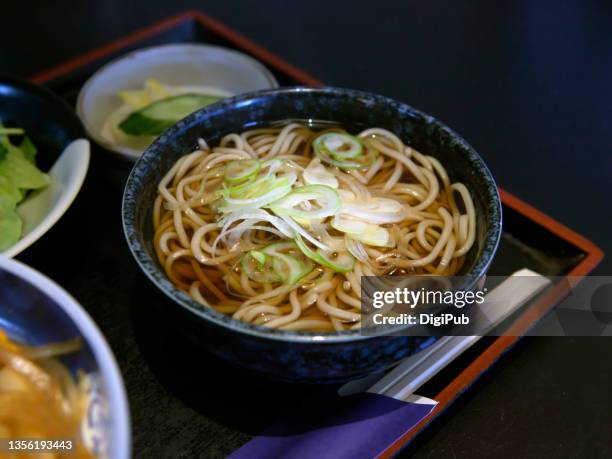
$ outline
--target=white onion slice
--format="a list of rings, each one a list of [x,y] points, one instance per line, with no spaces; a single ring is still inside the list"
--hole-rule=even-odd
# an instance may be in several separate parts
[[[315,157],[303,172],[303,176],[304,182],[308,185],[325,185],[335,189],[339,187],[338,181],[335,176],[324,167],[318,157]]]
[[[343,216],[335,216],[331,223],[332,227],[349,235],[353,238],[371,246],[385,247],[389,245],[390,237],[388,230],[378,225],[371,224],[363,221]]]

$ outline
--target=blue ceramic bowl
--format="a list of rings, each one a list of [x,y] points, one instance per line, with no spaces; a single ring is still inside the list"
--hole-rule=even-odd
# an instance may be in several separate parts
[[[178,158],[196,148],[198,138],[203,138],[211,145],[227,133],[241,131],[248,127],[289,120],[310,120],[335,122],[352,131],[376,126],[390,130],[416,149],[436,157],[444,164],[452,180],[464,182],[472,192],[477,212],[477,229],[476,243],[466,258],[463,274],[466,280],[461,288],[472,289],[484,276],[496,251],[501,234],[501,205],[496,185],[486,165],[470,145],[453,131],[432,117],[400,102],[381,96],[349,89],[295,87],[256,92],[224,100],[195,112],[164,132],[145,152],[133,168],[125,189],[123,205],[123,223],[127,241],[139,265],[152,282],[173,301],[173,309],[178,311],[184,331],[219,356],[277,379],[299,382],[336,382],[359,377],[388,367],[433,341],[425,337],[365,336],[356,331],[320,334],[274,330],[241,322],[202,306],[173,286],[156,260],[153,247],[152,209],[157,192],[157,184]]]
[[[89,384],[89,396],[87,413],[81,427],[82,437],[87,447],[99,458],[128,459],[131,450],[130,421],[125,389],[116,363],[109,347],[101,333],[92,320],[83,309],[69,294],[47,277],[19,262],[0,256],[0,327],[7,332],[12,339],[32,345],[42,345],[53,342],[60,342],[79,336],[84,344],[79,351],[62,358],[63,362],[74,375],[79,369],[87,373]]]

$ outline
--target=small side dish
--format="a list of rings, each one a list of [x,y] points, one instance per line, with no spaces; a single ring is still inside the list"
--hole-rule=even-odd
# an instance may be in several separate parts
[[[30,191],[46,187],[50,182],[50,178],[36,167],[36,148],[23,129],[19,128],[7,128],[0,123],[0,251],[6,250],[17,242],[21,236],[23,224],[21,218],[16,211],[17,206],[27,195]]]
[[[169,127],[189,114],[217,100],[243,93],[278,87],[278,83],[272,74],[260,63],[249,56],[234,50],[217,46],[190,43],[166,45],[137,50],[117,58],[96,71],[83,86],[77,99],[77,112],[91,137],[104,149],[118,158],[134,163],[156,137]]]

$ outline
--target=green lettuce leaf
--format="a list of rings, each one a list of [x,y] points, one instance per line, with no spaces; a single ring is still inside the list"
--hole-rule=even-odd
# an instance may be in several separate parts
[[[22,222],[15,210],[15,206],[11,201],[0,198],[0,252],[9,248],[15,244],[20,238],[22,230]]]
[[[28,137],[25,137],[19,147],[24,157],[34,165],[35,165],[35,157],[37,153],[37,149]]]
[[[23,193],[20,189],[15,187],[12,181],[8,178],[0,175],[0,200],[6,201],[8,203],[12,203],[13,206],[16,206],[23,198]]]
[[[16,188],[27,190],[40,188],[46,186],[49,182],[48,176],[42,172],[33,164],[27,159],[19,148],[8,144],[8,152],[5,157],[0,163],[0,175],[10,180]]]
[[[0,143],[0,161],[1,161],[5,158],[9,151],[7,147],[2,143]]]
[[[12,144],[9,137],[0,131],[0,253],[13,245],[19,240],[22,230],[22,223],[16,211],[16,207],[23,199],[28,191],[44,187],[49,184],[49,177],[36,167],[35,162],[36,148],[26,136],[19,146]]]

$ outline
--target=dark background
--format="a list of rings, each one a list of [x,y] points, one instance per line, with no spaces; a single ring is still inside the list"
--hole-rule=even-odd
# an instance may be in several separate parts
[[[188,8],[199,8],[328,84],[368,90],[400,99],[441,119],[464,136],[479,151],[503,187],[595,242],[606,252],[612,253],[612,2],[561,2],[524,0],[512,2],[320,1],[215,1],[25,0],[3,2],[0,11],[0,72],[28,76],[127,33]],[[608,338],[526,338],[405,451],[415,457],[612,457],[612,340]],[[612,262],[606,257],[594,274],[612,275]]]

